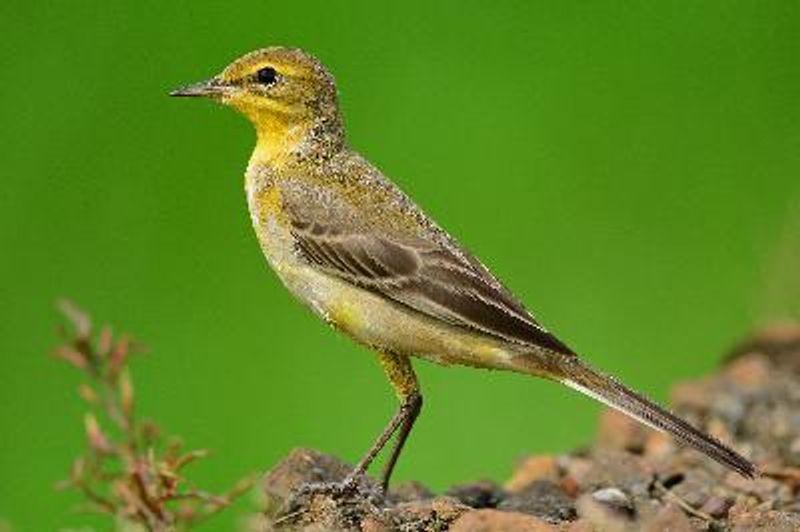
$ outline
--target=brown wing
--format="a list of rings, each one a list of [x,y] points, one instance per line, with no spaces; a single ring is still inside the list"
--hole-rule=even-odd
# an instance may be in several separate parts
[[[537,346],[564,353],[572,353],[570,349],[539,325],[513,296],[474,258],[462,255],[434,242],[422,239],[404,238],[400,241],[356,231],[345,232],[337,228],[299,219],[290,213],[298,250],[312,264],[328,273],[365,289],[373,291],[429,317],[486,334],[506,341]]]

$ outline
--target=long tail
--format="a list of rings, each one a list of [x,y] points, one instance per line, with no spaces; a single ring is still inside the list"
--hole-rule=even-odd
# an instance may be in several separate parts
[[[562,383],[622,412],[648,426],[659,431],[669,433],[677,439],[746,477],[753,478],[758,472],[754,464],[713,437],[695,428],[687,422],[664,409],[636,392],[629,389],[612,378],[596,371],[576,358],[572,358],[562,366],[562,376],[555,378]]]

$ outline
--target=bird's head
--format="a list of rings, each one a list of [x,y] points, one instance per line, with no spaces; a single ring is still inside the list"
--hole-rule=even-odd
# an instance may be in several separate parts
[[[246,116],[254,125],[259,136],[259,142],[271,144],[290,141],[289,136],[296,142],[315,135],[325,137],[330,142],[343,137],[342,127],[337,98],[337,91],[333,77],[316,58],[298,49],[279,47],[271,47],[254,51],[235,60],[219,74],[205,81],[182,87],[170,92],[171,96],[192,97],[207,97],[233,107]]]

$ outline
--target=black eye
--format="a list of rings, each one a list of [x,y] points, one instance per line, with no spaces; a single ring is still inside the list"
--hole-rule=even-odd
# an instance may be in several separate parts
[[[256,74],[256,78],[259,83],[266,85],[271,85],[276,82],[277,78],[277,72],[274,68],[270,67],[265,67],[258,70]]]

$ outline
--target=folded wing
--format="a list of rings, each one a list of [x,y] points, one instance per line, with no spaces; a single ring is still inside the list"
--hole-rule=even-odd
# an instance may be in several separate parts
[[[397,240],[368,231],[347,230],[330,223],[324,225],[317,221],[305,220],[289,211],[298,249],[310,264],[362,288],[378,293],[395,302],[406,306],[431,318],[519,344],[541,347],[558,352],[571,354],[570,349],[539,325],[524,308],[477,260],[460,250],[453,250],[429,240],[405,237]]]

